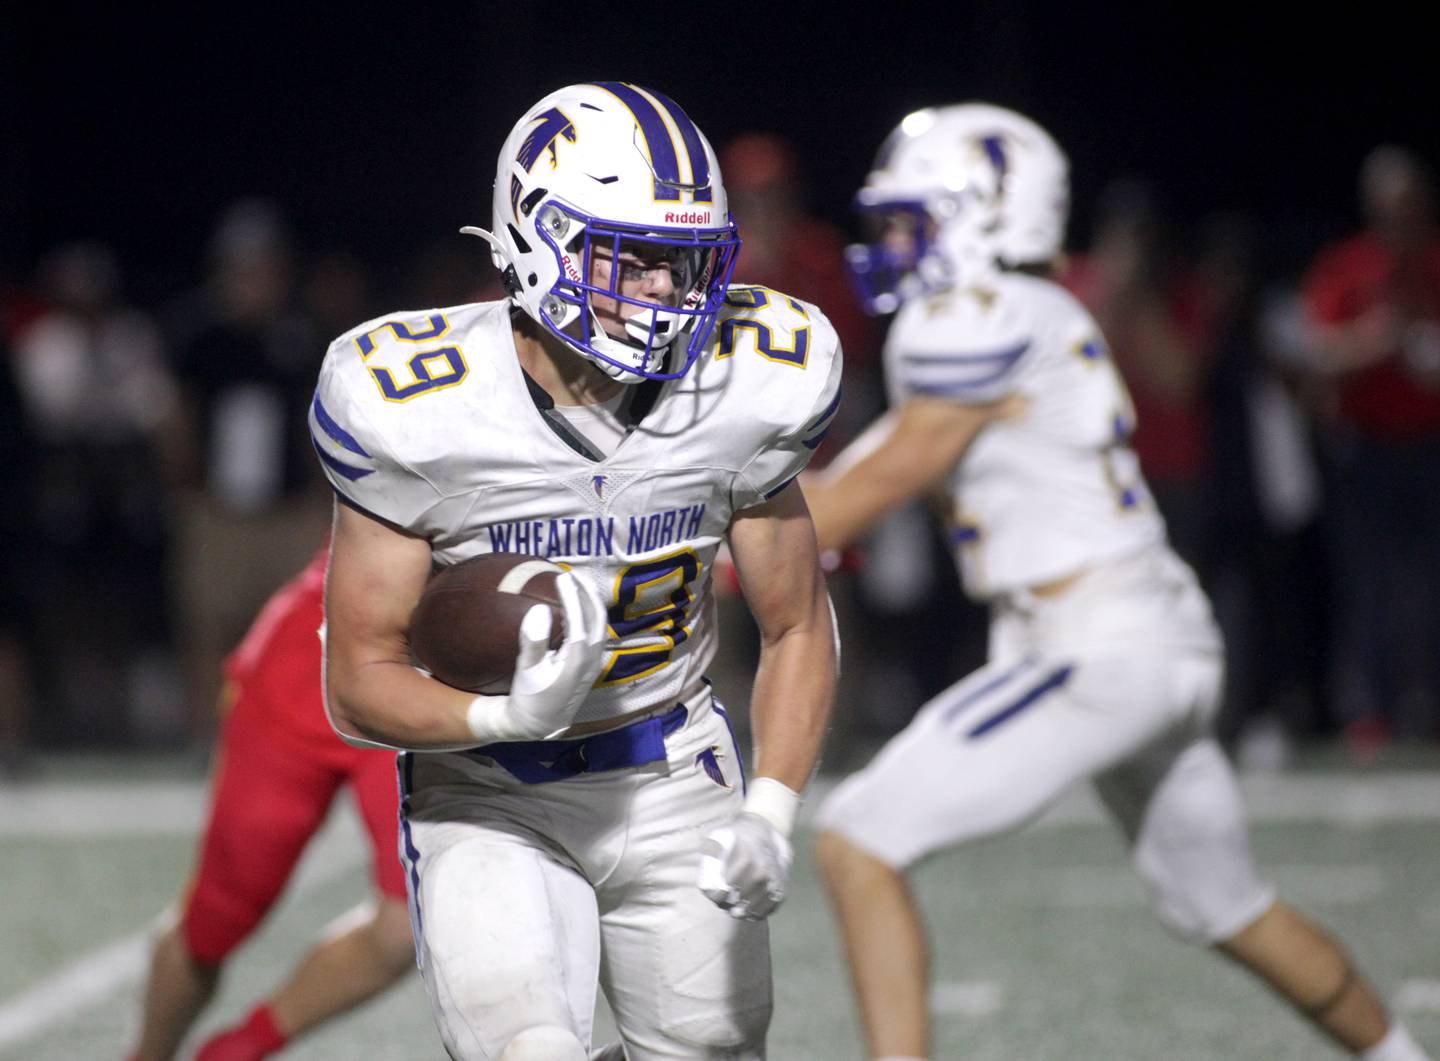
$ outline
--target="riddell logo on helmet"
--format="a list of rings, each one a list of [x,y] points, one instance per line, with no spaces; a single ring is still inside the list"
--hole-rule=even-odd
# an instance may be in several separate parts
[[[561,261],[563,268],[568,278],[578,283],[581,279],[580,274],[569,255],[562,255]]]
[[[664,219],[666,223],[689,224],[709,224],[711,220],[711,213],[707,211],[702,211],[666,212]]]

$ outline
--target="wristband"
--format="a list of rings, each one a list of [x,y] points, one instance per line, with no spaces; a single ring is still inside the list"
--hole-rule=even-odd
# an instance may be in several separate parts
[[[769,823],[788,840],[790,836],[801,799],[800,795],[779,781],[768,777],[757,777],[750,782],[747,795],[741,808],[742,812],[756,815]]]
[[[514,732],[507,711],[508,697],[504,695],[482,695],[475,696],[466,709],[465,721],[471,735],[481,744],[516,739],[520,735]]]

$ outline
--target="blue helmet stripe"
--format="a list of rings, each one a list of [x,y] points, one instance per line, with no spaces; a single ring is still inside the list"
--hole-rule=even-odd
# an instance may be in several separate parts
[[[654,90],[649,91],[670,114],[679,131],[689,157],[692,182],[696,187],[708,189],[711,179],[707,158],[698,129],[679,106],[666,96]],[[696,195],[697,199],[708,199],[709,195]]]
[[[673,140],[659,112],[647,97],[628,84],[608,81],[594,83],[599,87],[611,92],[631,111],[645,139],[652,167],[656,177],[656,197],[660,199],[679,199],[679,190],[674,186],[680,183],[679,163]]]
[[[982,144],[990,161],[1003,181],[1008,172],[1008,161],[1001,136],[997,135],[983,137]]]

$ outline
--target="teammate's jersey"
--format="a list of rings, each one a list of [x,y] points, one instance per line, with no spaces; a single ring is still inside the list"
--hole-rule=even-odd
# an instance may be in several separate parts
[[[1127,441],[1135,427],[1133,407],[1099,330],[1089,313],[1059,285],[1023,274],[1008,273],[992,276],[984,284],[905,304],[887,336],[885,359],[892,406],[912,396],[936,396],[969,403],[994,401],[1013,394],[1025,398],[1026,410],[1015,418],[993,422],[983,430],[946,481],[950,533],[968,595],[980,599],[1047,582],[1163,542],[1165,531]]]
[[[695,693],[716,647],[710,565],[735,513],[775,495],[804,468],[838,408],[841,358],[833,327],[815,307],[762,287],[732,287],[707,348],[683,378],[665,383],[652,409],[609,456],[597,461],[580,454],[554,433],[531,398],[515,349],[507,302],[492,302],[378,318],[338,338],[328,351],[309,418],[313,439],[333,488],[358,508],[429,540],[436,562],[448,565],[488,551],[533,554],[567,565],[592,584],[609,606],[610,650],[594,690],[576,715],[576,722],[603,719],[687,698]]]

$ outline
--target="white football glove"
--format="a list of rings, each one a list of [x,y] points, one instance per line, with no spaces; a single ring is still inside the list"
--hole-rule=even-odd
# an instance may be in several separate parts
[[[525,615],[521,624],[516,666],[508,695],[475,697],[466,714],[471,733],[482,743],[550,739],[567,729],[601,670],[609,631],[606,611],[597,594],[571,571],[560,573],[556,582],[565,622],[565,638],[559,649],[549,649],[552,621],[551,606],[536,603]]]
[[[770,915],[785,899],[793,858],[792,848],[788,836],[800,797],[786,786],[770,778],[755,778],[740,813],[730,822],[711,831],[702,842],[698,886],[711,901],[738,919],[761,920]]]

